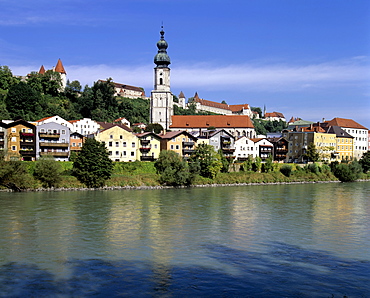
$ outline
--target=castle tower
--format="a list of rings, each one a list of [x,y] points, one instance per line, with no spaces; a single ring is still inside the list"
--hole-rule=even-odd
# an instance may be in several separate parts
[[[171,124],[171,120],[173,113],[173,98],[172,94],[170,90],[170,68],[167,66],[171,63],[170,58],[167,54],[168,43],[164,40],[164,36],[163,25],[160,32],[161,36],[160,40],[157,42],[158,52],[154,58],[154,63],[157,65],[154,69],[154,89],[151,93],[150,112],[150,122],[160,124],[164,129],[168,129]]]
[[[67,81],[66,72],[63,65],[61,60],[59,58],[57,64],[53,70],[56,72],[59,72],[61,76],[62,84],[61,91],[65,89]]]

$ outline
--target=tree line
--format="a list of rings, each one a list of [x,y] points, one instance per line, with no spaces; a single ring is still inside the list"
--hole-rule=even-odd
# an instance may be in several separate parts
[[[0,66],[0,119],[14,119],[21,118],[27,121],[32,121],[54,115],[58,115],[67,120],[71,120],[85,118],[89,118],[99,121],[111,122],[117,118],[124,117],[132,123],[142,122],[149,123],[149,101],[141,98],[133,99],[124,98],[115,96],[115,91],[112,79],[110,78],[105,81],[96,81],[90,88],[87,84],[83,89],[79,81],[67,81],[66,87],[62,91],[62,81],[59,73],[49,70],[42,74],[35,72],[30,73],[26,79],[14,77],[10,69],[6,66]]]

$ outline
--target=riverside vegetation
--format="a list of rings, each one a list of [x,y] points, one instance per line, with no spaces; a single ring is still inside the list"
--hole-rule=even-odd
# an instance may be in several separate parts
[[[304,165],[296,164],[284,164],[272,163],[271,158],[263,163],[259,158],[253,159],[251,158],[242,163],[232,163],[227,167],[220,153],[214,152],[210,145],[199,146],[195,154],[187,162],[171,151],[162,151],[159,158],[156,162],[113,162],[105,160],[101,166],[100,164],[102,157],[97,154],[89,157],[97,159],[87,164],[81,163],[81,153],[74,161],[66,162],[58,162],[52,159],[41,159],[35,162],[28,162],[16,160],[6,161],[0,159],[0,188],[5,189],[11,189],[15,191],[44,189],[49,188],[57,188],[72,189],[90,187],[148,187],[171,186],[210,185],[270,183],[282,183],[330,181],[337,181],[348,182],[360,179],[370,180],[370,150],[358,161],[326,164],[312,163]],[[77,164],[83,167],[82,175],[78,175]],[[97,177],[86,180],[85,176],[89,173]],[[101,151],[105,159],[109,159],[105,149]],[[96,171],[91,170],[89,166],[94,167]],[[95,146],[97,141],[90,142]]]

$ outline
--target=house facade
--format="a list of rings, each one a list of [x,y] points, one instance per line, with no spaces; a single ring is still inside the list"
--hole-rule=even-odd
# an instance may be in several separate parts
[[[288,147],[289,143],[288,142],[285,138],[281,137],[277,137],[273,138],[268,138],[268,142],[269,140],[273,145],[273,160],[275,161],[282,162],[286,160],[287,155],[288,151]]]
[[[255,142],[248,138],[244,136],[242,136],[235,141],[235,151],[234,156],[235,154],[235,160],[242,162],[248,159],[249,155],[253,158],[257,157],[258,155],[258,149],[255,145]]]
[[[82,118],[84,119],[74,120],[70,120],[69,122],[72,126],[71,130],[72,132],[76,132],[84,136],[85,136],[96,133],[99,130],[100,126],[97,122],[89,118]]]
[[[70,151],[78,153],[81,149],[85,140],[85,137],[81,134],[77,132],[74,132],[70,134]]]
[[[161,150],[170,150],[175,152],[181,156],[185,158],[189,158],[194,151],[197,140],[197,138],[185,131],[172,131],[168,132],[165,132],[158,135],[161,139]]]
[[[273,156],[273,144],[265,138],[252,138],[254,139],[250,139],[254,142],[254,147],[256,152],[257,150],[257,156],[259,156],[263,162],[271,156]]]
[[[8,123],[0,122],[0,150],[2,149],[4,153],[5,160],[9,160],[13,158],[20,159],[26,161],[32,161],[36,160],[36,155],[37,151],[36,148],[37,142],[36,131],[36,127],[32,124],[21,119]]]
[[[37,146],[37,157],[52,157],[56,160],[61,161],[68,161],[70,153],[70,129],[67,127],[58,123],[53,122],[49,122],[37,126],[38,141]]]
[[[157,159],[158,159],[160,152],[160,147],[161,139],[159,136],[152,132],[146,132],[144,133],[136,134],[139,140],[139,153],[138,160],[143,161],[153,161]]]
[[[47,123],[57,123],[67,127],[73,132],[73,125],[68,121],[57,115],[54,116],[48,117],[43,118],[34,122],[36,126],[41,125]]]
[[[367,152],[369,148],[368,129],[355,121],[351,119],[339,118],[334,118],[326,123],[331,126],[338,126],[349,134],[354,138],[354,158],[359,160],[365,152]]]
[[[130,129],[126,127],[126,129],[120,125],[110,124],[107,128],[100,131],[94,135],[96,140],[104,143],[109,153],[109,156],[112,161],[127,162],[134,161],[138,159],[138,155],[139,141],[138,137],[132,133]]]

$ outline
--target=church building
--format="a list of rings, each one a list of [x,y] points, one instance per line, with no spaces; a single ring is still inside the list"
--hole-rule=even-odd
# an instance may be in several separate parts
[[[160,30],[161,37],[157,44],[158,52],[154,58],[154,63],[157,65],[154,69],[154,89],[151,93],[150,104],[150,123],[156,123],[161,125],[165,129],[169,129],[171,122],[171,118],[173,115],[173,96],[170,89],[170,68],[168,67],[170,63],[170,58],[167,53],[168,45],[164,38],[163,25],[161,32]]]

